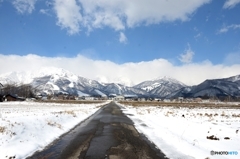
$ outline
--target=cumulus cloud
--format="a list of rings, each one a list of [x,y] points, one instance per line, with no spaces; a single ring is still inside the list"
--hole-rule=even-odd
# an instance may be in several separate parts
[[[225,33],[232,29],[235,30],[236,29],[240,29],[240,24],[234,24],[226,26],[225,26],[218,30],[217,34],[218,32],[218,34]]]
[[[189,43],[188,45],[188,49],[186,49],[184,54],[181,54],[179,60],[183,63],[191,63],[194,55],[194,53],[191,49]]]
[[[127,38],[123,32],[120,32],[119,38],[119,42],[122,43],[127,43]]]
[[[32,13],[32,12],[35,8],[35,4],[37,0],[14,0],[13,2],[13,6],[16,8],[18,12],[22,14],[27,13],[29,14]]]
[[[189,20],[193,12],[203,5],[210,2],[212,0],[196,0],[194,1],[190,0],[174,1],[170,0],[166,1],[152,0],[130,0],[97,0],[99,1],[91,0],[55,0],[54,7],[57,17],[58,21],[58,25],[62,27],[67,29],[72,34],[80,32],[79,28],[87,28],[88,31],[91,31],[96,28],[108,27],[112,28],[117,31],[123,30],[127,28],[135,27],[142,24],[146,25],[155,24],[163,22],[170,22],[178,20],[183,21]]]
[[[66,29],[69,34],[76,34],[80,32],[81,28],[85,28],[89,32],[97,28],[110,27],[117,31],[121,31],[127,28],[132,28],[141,25],[146,25],[157,24],[163,22],[172,22],[178,20],[182,21],[186,21],[190,19],[192,14],[200,7],[205,4],[211,2],[211,0],[183,0],[179,1],[167,0],[162,1],[158,0],[113,0],[57,0],[53,0],[53,2],[46,1],[53,9],[57,18],[57,23],[61,28]],[[34,9],[35,4],[37,0],[13,0],[13,4],[16,9],[21,13],[31,13]],[[46,13],[44,9],[40,13]]]
[[[239,2],[240,4],[240,0],[226,0],[226,1],[223,6],[224,9],[229,9],[234,8]]]
[[[102,82],[113,82],[122,83],[131,86],[139,83],[143,81],[148,80],[154,79],[160,76],[169,76],[175,78],[180,81],[184,83],[189,85],[193,85],[198,84],[202,82],[206,79],[220,78],[227,77],[239,74],[240,64],[226,65],[218,64],[220,65],[213,65],[210,61],[206,61],[199,63],[192,63],[180,65],[175,65],[165,59],[156,59],[151,61],[147,61],[135,63],[131,63],[117,64],[113,62],[109,61],[93,60],[85,57],[79,54],[78,56],[72,58],[62,57],[44,57],[32,54],[27,55],[23,56],[15,55],[4,55],[0,54],[0,74],[6,73],[12,71],[19,71],[38,70],[41,66],[48,67],[59,67],[70,71],[76,74],[86,78],[98,80]]]
[[[56,13],[58,21],[57,20],[57,25],[58,25],[63,29],[67,29],[67,30],[70,35],[78,33],[80,30],[80,24],[82,21],[82,16],[80,12],[81,8],[80,7],[75,0],[55,0],[54,3],[54,10]]]

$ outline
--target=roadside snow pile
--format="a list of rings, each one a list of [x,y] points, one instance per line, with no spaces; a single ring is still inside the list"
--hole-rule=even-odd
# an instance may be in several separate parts
[[[9,158],[24,158],[38,150],[43,149],[44,147],[79,123],[98,110],[100,105],[103,105],[107,103],[91,104],[63,104],[45,103],[23,102],[11,102],[5,103],[0,103],[0,159]]]
[[[132,119],[138,131],[144,134],[162,150],[169,158],[178,159],[188,159],[197,158],[202,159],[211,158],[226,158],[231,159],[240,158],[240,109],[222,108],[208,108],[168,107],[156,107],[142,106],[136,107],[121,105],[126,108],[122,110],[128,115],[128,117]],[[220,154],[211,155],[209,151],[216,151],[222,153],[233,153],[232,155]]]

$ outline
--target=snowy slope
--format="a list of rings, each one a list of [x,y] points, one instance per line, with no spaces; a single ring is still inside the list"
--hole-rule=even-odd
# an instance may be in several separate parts
[[[190,97],[221,97],[239,97],[240,95],[240,75],[236,75],[238,76],[228,77],[230,78],[216,79],[206,80],[198,85],[190,87],[185,87],[167,96],[168,98],[185,97],[185,98]]]
[[[102,85],[96,81],[85,79],[87,78],[79,77],[75,78],[77,79],[72,79],[67,76],[65,77],[58,76],[56,79],[56,76],[43,76],[45,77],[35,78],[31,84],[33,87],[43,91],[47,92],[51,94],[52,92],[56,93],[63,92],[61,93],[72,94],[79,94],[79,91],[83,93],[84,94],[90,94],[99,88],[100,90],[102,87]]]
[[[164,97],[186,86],[186,85],[175,79],[168,77],[162,77],[164,78],[159,78],[154,80],[146,81],[143,82],[139,84],[134,86],[134,88],[139,88],[143,90],[145,90],[150,94],[161,97]]]
[[[125,86],[121,84],[113,83],[108,83],[103,85],[105,85],[103,89],[103,90],[109,94],[125,95],[129,94],[134,95],[143,95],[148,96],[148,93],[144,90],[142,90],[138,88],[131,87]]]

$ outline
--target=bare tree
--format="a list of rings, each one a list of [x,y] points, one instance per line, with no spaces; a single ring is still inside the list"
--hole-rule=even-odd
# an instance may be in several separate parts
[[[31,85],[27,84],[15,85],[17,84],[9,84],[5,85],[2,89],[2,94],[6,95],[9,94],[16,95],[20,97],[28,98],[32,98],[35,97],[34,92],[34,90]]]

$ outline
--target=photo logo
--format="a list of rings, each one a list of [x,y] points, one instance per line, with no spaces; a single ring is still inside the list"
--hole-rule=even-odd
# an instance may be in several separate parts
[[[238,155],[238,151],[212,151],[214,150],[210,151],[210,154],[213,155]]]
[[[210,154],[213,155],[216,153],[212,150],[211,152],[210,150]]]

